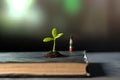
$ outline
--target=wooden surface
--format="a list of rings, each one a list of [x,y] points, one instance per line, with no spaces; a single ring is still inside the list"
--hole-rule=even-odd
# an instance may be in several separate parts
[[[86,69],[87,65],[87,63],[0,63],[0,75],[11,74],[15,74],[19,75],[20,74],[35,75],[87,75]]]

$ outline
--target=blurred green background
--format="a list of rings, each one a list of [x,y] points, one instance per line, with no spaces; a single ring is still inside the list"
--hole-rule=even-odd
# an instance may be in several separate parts
[[[59,40],[58,41],[57,48],[60,50],[68,50],[69,44],[69,37],[72,35],[74,43],[73,44],[74,50],[83,50],[85,49],[89,51],[120,51],[120,40],[119,36],[120,32],[120,8],[119,10],[120,4],[120,0],[0,0],[0,44],[1,46],[0,51],[40,51],[52,49],[51,48],[52,41],[51,43],[44,43],[43,44],[42,39],[47,36],[51,36],[51,29],[55,26],[58,30],[58,32],[63,32],[64,36]]]

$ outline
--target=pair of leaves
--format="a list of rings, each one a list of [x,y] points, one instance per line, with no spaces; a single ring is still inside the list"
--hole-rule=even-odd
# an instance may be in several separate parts
[[[57,29],[55,28],[52,29],[52,34],[53,38],[49,37],[44,38],[43,41],[44,42],[48,42],[54,40],[55,40],[63,35],[63,33],[61,33],[57,34]]]

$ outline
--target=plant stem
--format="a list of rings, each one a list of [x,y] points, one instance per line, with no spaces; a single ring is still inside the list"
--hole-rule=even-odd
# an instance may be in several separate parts
[[[53,49],[52,51],[55,52],[56,40],[54,38]]]

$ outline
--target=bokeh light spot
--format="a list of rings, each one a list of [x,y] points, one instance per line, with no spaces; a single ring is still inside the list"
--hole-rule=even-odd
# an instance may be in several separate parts
[[[81,0],[63,0],[64,2],[64,9],[67,14],[73,15],[77,15],[79,12],[81,8]]]
[[[8,6],[8,12],[9,16],[11,16],[13,18],[17,18],[17,19],[21,17],[27,10],[32,4],[34,0],[6,0],[6,2]]]

